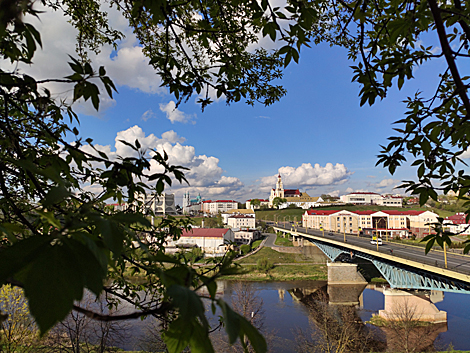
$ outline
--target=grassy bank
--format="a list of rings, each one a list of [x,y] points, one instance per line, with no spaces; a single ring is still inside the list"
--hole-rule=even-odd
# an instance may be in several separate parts
[[[287,238],[285,238],[281,236],[277,235],[275,243],[275,245],[287,247],[291,247],[293,246],[293,242]]]
[[[299,263],[297,264],[313,263],[313,260],[306,256],[301,254],[280,253],[272,249],[267,247],[263,247],[260,251],[243,259],[235,262],[235,263],[248,265],[249,264],[256,264],[259,259],[266,258],[273,263],[277,263],[281,264],[288,263]]]
[[[232,280],[263,281],[279,281],[302,280],[327,280],[327,273],[326,264],[319,264],[315,263],[309,258],[301,254],[280,253],[270,248],[265,247],[255,254],[249,256],[241,260],[235,262],[239,265],[236,274],[223,277],[223,279]],[[260,266],[262,261],[269,264],[268,268]]]

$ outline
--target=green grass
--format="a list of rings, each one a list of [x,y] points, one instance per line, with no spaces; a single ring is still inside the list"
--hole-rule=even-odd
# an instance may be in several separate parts
[[[267,220],[274,221],[276,218],[280,222],[284,222],[284,216],[287,223],[290,215],[290,221],[295,221],[301,222],[302,216],[306,211],[302,209],[290,209],[276,210],[272,210],[259,210],[255,211],[257,220]]]
[[[275,243],[275,245],[283,246],[287,247],[291,247],[293,246],[293,242],[287,238],[285,238],[281,236],[277,235]]]
[[[251,247],[252,247],[253,250],[259,247],[259,246],[262,242],[264,240],[264,236],[262,239],[257,240],[253,242]]]
[[[326,265],[310,264],[303,265],[276,265],[267,272],[258,270],[256,265],[243,265],[237,270],[237,274],[223,277],[221,278],[228,280],[262,281],[280,281],[303,280],[327,280],[327,272]]]
[[[266,258],[274,263],[309,263],[313,262],[311,259],[301,254],[280,253],[276,251],[271,249],[272,248],[263,247],[260,251],[255,254],[249,256],[237,262],[237,263],[242,264],[255,264],[258,260],[262,258]]]

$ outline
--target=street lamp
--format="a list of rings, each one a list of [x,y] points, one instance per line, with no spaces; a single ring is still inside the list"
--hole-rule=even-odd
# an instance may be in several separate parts
[[[446,242],[444,242],[443,247],[444,253],[445,267],[447,270],[447,261],[446,246]]]

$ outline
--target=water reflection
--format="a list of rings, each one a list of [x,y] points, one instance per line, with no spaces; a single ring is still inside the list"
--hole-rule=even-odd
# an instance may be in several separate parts
[[[288,282],[249,283],[262,301],[264,318],[264,332],[269,334],[270,352],[278,353],[291,352],[340,351],[343,346],[345,351],[405,352],[420,351],[445,350],[452,344],[457,350],[468,350],[470,346],[468,331],[470,324],[470,313],[469,296],[464,294],[433,292],[420,292],[417,299],[435,306],[434,312],[446,311],[448,324],[444,323],[424,326],[414,320],[408,320],[403,323],[386,327],[379,327],[366,323],[381,312],[393,313],[392,305],[387,295],[389,288],[382,285],[369,285],[365,288],[357,286],[328,286],[327,281],[294,281]],[[235,282],[221,281],[218,287],[218,293],[226,302],[231,303],[237,292]],[[129,336],[139,338],[148,322],[134,321],[135,329]],[[136,343],[130,339],[120,348],[137,349]],[[213,317],[218,321],[218,312]],[[405,310],[404,317],[410,314]],[[421,309],[414,312],[423,312]],[[217,352],[227,351],[222,349]]]
[[[341,347],[345,347],[344,351],[399,351],[403,352],[445,350],[452,343],[456,349],[468,349],[470,341],[466,336],[462,337],[459,330],[453,331],[456,325],[456,313],[460,310],[446,300],[447,296],[456,297],[468,307],[468,296],[463,294],[448,294],[443,298],[442,292],[405,292],[402,296],[409,296],[431,305],[425,311],[421,305],[415,309],[415,302],[410,302],[401,318],[395,313],[394,325],[390,324],[386,327],[380,327],[366,323],[375,315],[388,312],[388,318],[392,319],[392,302],[385,299],[388,288],[383,286],[372,286],[342,285],[328,286],[327,281],[299,281],[295,282],[269,283],[252,283],[263,300],[266,317],[266,326],[276,331],[278,342],[274,347],[273,352],[316,351],[342,351]],[[429,319],[429,312],[442,316],[442,310],[448,311],[449,329],[446,323],[430,324],[423,325],[419,318]],[[229,281],[226,285],[225,300],[230,301],[231,285]],[[315,342],[315,345],[307,345],[307,341]],[[414,316],[407,315],[414,311]],[[467,315],[464,320],[469,321]]]

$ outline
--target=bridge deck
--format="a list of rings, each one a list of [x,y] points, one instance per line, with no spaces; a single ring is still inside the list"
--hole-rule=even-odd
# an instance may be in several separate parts
[[[380,246],[378,252],[375,245],[370,245],[370,238],[359,237],[356,235],[347,235],[337,233],[332,235],[316,230],[301,228],[294,229],[274,226],[274,230],[291,234],[296,237],[313,240],[327,244],[354,252],[360,252],[379,259],[405,266],[418,270],[468,283],[470,283],[470,256],[447,253],[448,267],[444,269],[444,256],[443,252],[432,252],[425,254],[424,248],[387,242]],[[343,239],[346,238],[346,243]]]

